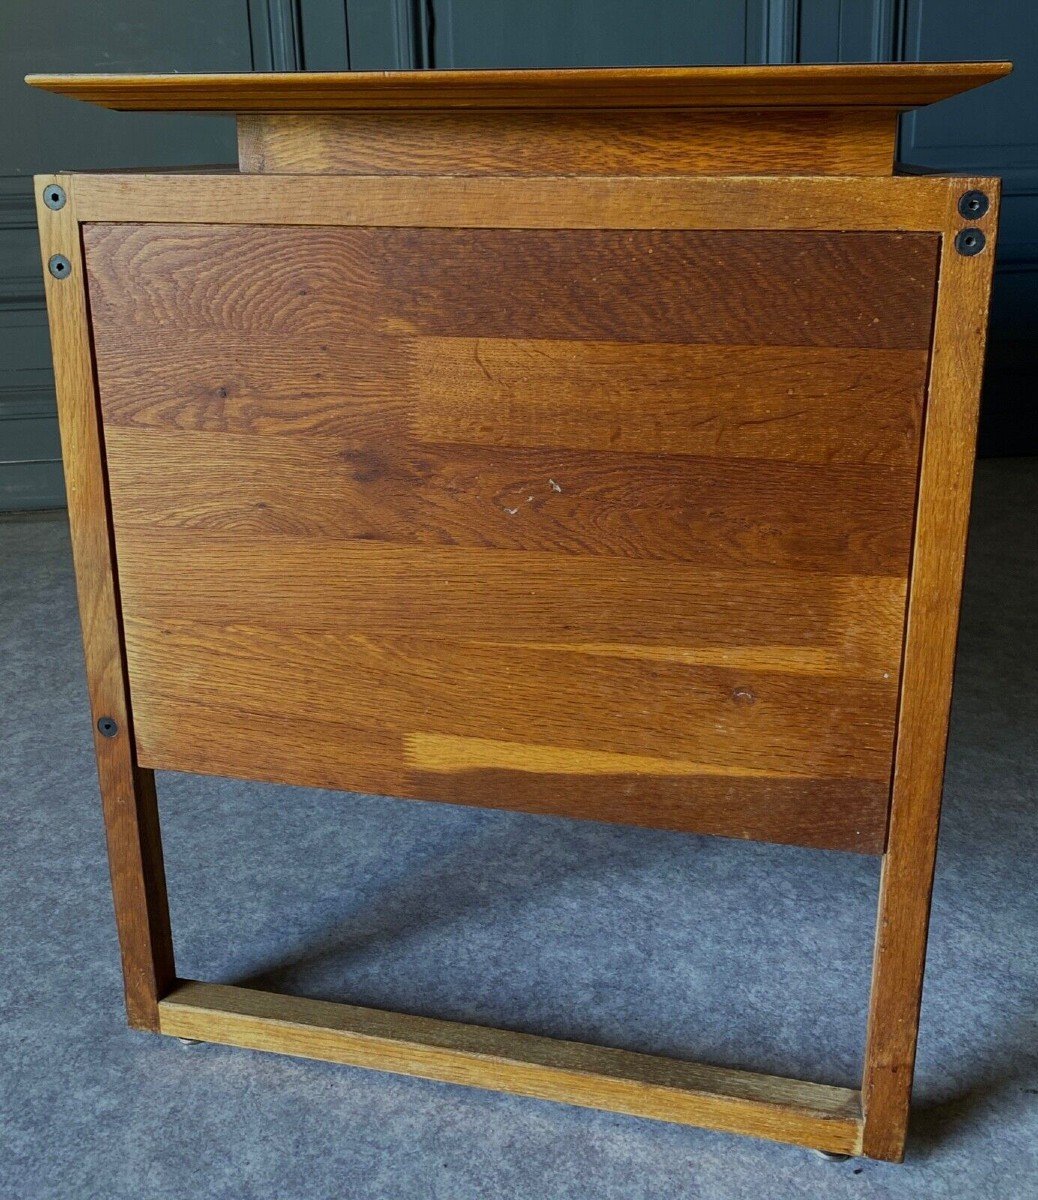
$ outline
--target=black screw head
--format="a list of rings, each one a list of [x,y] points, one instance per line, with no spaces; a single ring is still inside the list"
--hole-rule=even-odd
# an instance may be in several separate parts
[[[43,192],[43,199],[46,206],[50,209],[56,211],[64,207],[67,198],[64,189],[59,185],[53,184],[47,186]]]
[[[100,733],[107,738],[113,738],[118,732],[118,726],[116,721],[112,718],[108,716],[103,716],[97,722],[97,727]]]
[[[71,264],[67,257],[60,254],[56,254],[51,256],[48,262],[48,269],[51,275],[57,279],[65,279],[69,277],[71,273]]]
[[[987,195],[982,191],[975,189],[967,190],[958,200],[958,211],[963,218],[974,220],[983,217],[988,211],[990,204]]]
[[[978,254],[985,248],[986,242],[985,234],[978,228],[967,228],[960,231],[955,238],[955,248],[962,256],[973,256]]]

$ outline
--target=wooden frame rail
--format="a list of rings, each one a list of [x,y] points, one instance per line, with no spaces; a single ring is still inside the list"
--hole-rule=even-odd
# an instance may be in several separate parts
[[[858,1091],[502,1030],[214,984],[182,982],[158,1004],[160,1033],[375,1069],[721,1130],[729,1130],[845,1154],[861,1152],[862,1122]]]
[[[524,182],[524,204],[501,216],[512,186],[495,179],[431,179],[323,178],[319,185],[283,176],[46,175],[35,180],[89,686],[130,1024],[162,1033],[375,1068],[759,1136],[833,1152],[899,1160],[904,1154],[936,841],[998,192],[994,179],[543,178]],[[125,652],[81,240],[81,224],[97,222],[602,227],[932,231],[940,236],[939,279],[910,577],[889,828],[883,860],[867,1046],[862,1092],[423,1018],[175,979],[153,777],[137,763]],[[983,191],[991,205],[967,224],[957,205],[968,191]],[[966,224],[987,236],[982,253],[961,254],[954,242]],[[64,199],[58,206],[43,199],[56,185]]]

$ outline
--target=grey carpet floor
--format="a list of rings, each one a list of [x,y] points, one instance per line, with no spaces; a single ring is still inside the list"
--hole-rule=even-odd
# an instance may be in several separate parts
[[[0,523],[0,640],[3,728],[0,738],[0,1200],[167,1198],[569,1198],[996,1197],[1001,1200],[1038,1196],[1038,1025],[1036,718],[1038,714],[1038,460],[982,463],[978,479],[909,1156],[903,1167],[863,1161],[832,1165],[807,1152],[753,1140],[389,1075],[205,1045],[192,1047],[125,1029],[66,529],[61,520]],[[859,1074],[878,866],[869,858],[171,774],[158,779],[180,974],[236,982],[855,1085]]]

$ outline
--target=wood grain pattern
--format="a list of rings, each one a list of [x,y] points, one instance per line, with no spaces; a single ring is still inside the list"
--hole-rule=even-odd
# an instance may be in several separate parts
[[[387,112],[242,114],[237,123],[240,168],[243,172],[272,174],[565,176],[737,174],[890,175],[893,168],[897,110],[844,108],[796,110],[639,110]]]
[[[993,202],[979,225],[986,229],[987,247],[975,257],[961,257],[946,238],[940,267],[941,285],[938,299],[906,632],[903,684],[897,734],[888,850],[883,860],[863,1087],[865,1154],[899,1162],[904,1154],[915,1057],[940,809],[972,479],[976,428],[997,220],[998,182],[990,179],[964,180],[961,188],[982,188]]]
[[[666,230],[574,230],[336,228],[164,227],[95,224],[84,231],[88,258],[110,270],[92,269],[91,308],[97,327],[262,334],[314,342],[384,332],[457,338],[573,339],[594,341],[926,349],[930,341],[938,239],[924,234],[741,231],[728,233]],[[132,276],[132,293],[122,284]]]
[[[28,85],[120,110],[193,110],[247,112],[446,108],[702,108],[871,106],[905,108],[935,102],[1007,75],[1013,67],[1009,62],[900,63],[580,69],[172,74],[36,74],[25,77]]]
[[[171,362],[162,344],[137,344],[134,356],[112,355],[104,360],[106,421],[111,425],[233,434],[318,436],[335,439],[344,450],[363,447],[379,436],[478,446],[663,454],[794,463],[853,464],[871,469],[916,470],[928,352],[831,347],[668,345],[541,339],[394,337],[388,333],[298,343],[302,361],[284,356],[277,344],[246,333],[196,331],[192,335],[193,353]],[[831,403],[833,378],[840,379],[841,405]],[[144,393],[138,384],[142,374],[156,382]]]
[[[521,203],[517,203],[515,179],[453,176],[401,177],[326,176],[316,188],[311,179],[228,173],[185,174],[169,173],[87,174],[76,175],[80,221],[167,224],[420,227],[424,228],[665,229],[735,230],[942,231],[960,221],[954,205],[961,192],[959,181],[935,176],[887,177],[731,177],[555,178],[529,177],[523,180]]]
[[[835,1152],[856,1153],[860,1143],[860,1105],[857,1091],[489,1028],[211,984],[184,982],[161,1005],[161,1032],[169,1034],[405,1074],[710,1128],[729,1129],[799,1145],[821,1146]]]
[[[936,264],[936,239],[928,234],[250,228],[93,225],[84,230],[140,751],[148,764],[873,851],[883,845],[920,418]],[[276,713],[307,760],[293,765],[265,734]],[[794,430],[827,401],[829,413],[800,448]],[[704,454],[670,453],[667,429],[688,446]],[[882,434],[872,444],[859,407]]]
[[[250,620],[275,632],[284,625],[284,611],[292,611],[295,627],[319,634],[342,629],[344,605],[349,609],[351,629],[361,633],[474,640],[576,650],[591,654],[735,668],[755,667],[793,674],[845,675],[879,682],[897,671],[901,640],[899,622],[904,610],[904,580],[896,577],[837,576],[770,569],[703,570],[696,564],[589,558],[585,556],[482,551],[437,546],[407,547],[298,536],[250,537],[248,528],[203,533],[205,556],[192,553],[201,535],[189,527],[153,527],[135,522],[127,495],[127,530],[137,550],[121,572],[122,589],[134,612],[152,621],[175,609],[178,600],[206,611],[213,622],[232,623],[248,593]],[[174,576],[163,565],[174,559],[181,567]],[[321,589],[330,574],[338,582],[335,589]],[[133,479],[132,468],[118,478]]]
[[[131,1025],[154,1030],[158,1027],[157,1002],[174,980],[174,966],[153,773],[138,766],[135,754],[114,573],[107,491],[85,295],[85,270],[70,178],[40,175],[34,179],[55,376],[70,525],[95,746],[122,963],[127,1014]],[[42,204],[43,189],[58,181],[70,197],[64,208],[56,212]],[[50,255],[60,253],[71,262],[71,274],[58,281],[46,271]],[[119,727],[115,737],[103,737],[95,724],[103,715],[114,719]]]
[[[230,531],[402,545],[446,546],[695,563],[698,570],[742,566],[827,572],[842,575],[899,575],[905,570],[911,531],[911,512],[903,500],[914,490],[914,472],[846,464],[828,465],[638,453],[464,446],[405,437],[393,442],[388,420],[381,440],[351,446],[330,435],[265,436],[110,427],[107,436],[122,529],[192,528],[200,533]]]
[[[588,653],[564,644],[520,645],[342,632],[272,631],[256,625],[214,626],[185,605],[180,621],[129,621],[127,635],[142,762],[180,770],[182,755],[197,763],[200,750],[217,738],[216,725],[230,731],[247,726],[254,713],[299,713],[301,720],[343,725],[387,750],[375,768],[350,768],[350,746],[341,745],[342,787],[438,799],[438,791],[425,796],[411,775],[441,769],[420,753],[424,734],[477,739],[481,745],[458,741],[451,771],[487,770],[486,753],[499,754],[490,766],[515,771],[514,744],[531,747],[525,771],[536,773],[543,746],[585,751],[586,776],[600,775],[606,753],[609,774],[627,774],[632,823],[645,823],[635,815],[640,791],[651,792],[654,775],[670,775],[657,760],[673,762],[673,777],[688,776],[690,794],[697,776],[752,777],[760,781],[821,778],[876,781],[875,789],[847,788],[847,800],[867,793],[874,803],[856,819],[873,845],[883,821],[896,681],[871,682],[839,676],[684,663],[670,658]],[[265,770],[262,759],[242,753],[214,773],[252,777]],[[188,703],[212,710],[213,734],[188,726],[180,710]],[[732,825],[753,824],[749,811],[732,815]]]
[[[916,470],[922,395],[929,357],[925,350],[881,350],[852,347],[672,345],[558,340],[472,339],[421,337],[414,340],[414,372],[422,403],[413,416],[413,429],[424,438],[481,445],[556,446],[574,450],[603,450],[824,464],[843,463]],[[840,404],[832,401],[832,379],[840,379]]]

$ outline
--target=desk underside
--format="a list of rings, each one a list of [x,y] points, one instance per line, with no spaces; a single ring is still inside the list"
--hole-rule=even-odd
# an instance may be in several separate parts
[[[881,852],[885,839],[923,408],[931,341],[939,236],[882,232],[312,227],[85,224],[84,242],[137,756],[142,766],[330,787],[860,851]]]

